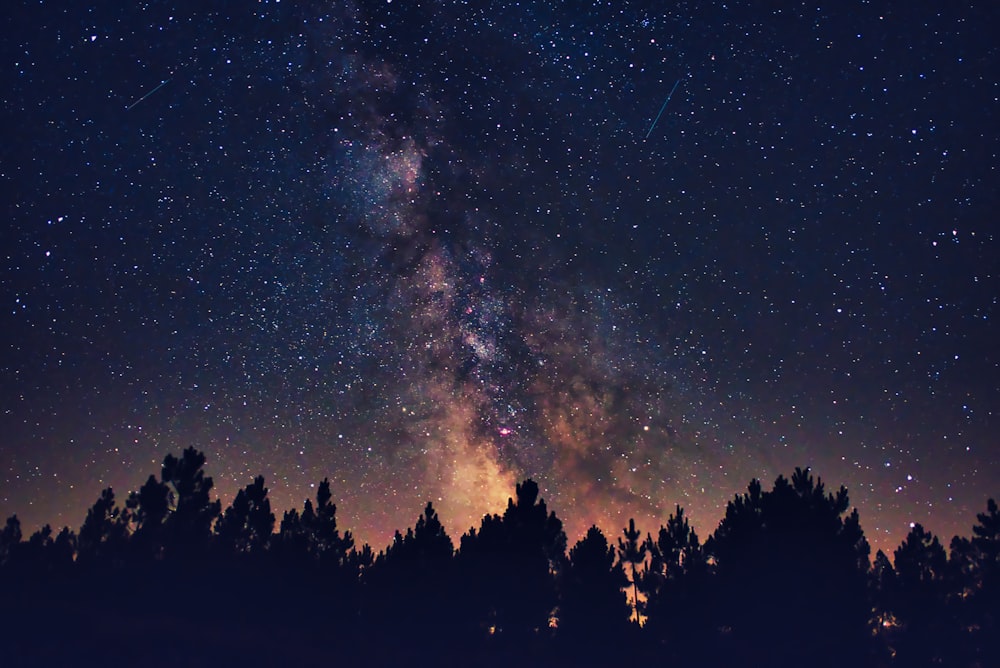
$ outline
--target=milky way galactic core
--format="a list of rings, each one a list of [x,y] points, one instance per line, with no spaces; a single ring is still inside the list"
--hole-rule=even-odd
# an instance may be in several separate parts
[[[518,480],[533,477],[574,540],[593,522],[614,535],[633,516],[644,531],[654,531],[680,503],[703,538],[714,529],[728,500],[748,484],[808,465],[832,487],[846,484],[872,546],[891,550],[916,521],[945,537],[966,533],[1000,484],[996,437],[1000,379],[997,318],[998,18],[997,7],[890,7],[890,3],[830,3],[764,11],[747,3],[511,3],[476,9],[460,3],[264,3],[59,8],[23,3],[7,16],[3,158],[2,296],[0,510],[32,529],[46,522],[77,527],[104,486],[124,495],[187,445],[203,450],[223,504],[261,472],[278,511],[300,505],[324,476],[331,479],[341,525],[379,548],[432,501],[453,537],[504,506]]]

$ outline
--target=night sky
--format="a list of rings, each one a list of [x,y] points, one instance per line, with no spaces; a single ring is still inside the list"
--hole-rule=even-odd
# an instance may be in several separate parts
[[[969,533],[988,496],[1000,496],[1000,238],[1000,3],[883,2],[752,3],[748,2],[286,2],[16,2],[3,16],[0,268],[0,515],[18,514],[28,533],[44,523],[77,528],[104,486],[123,497],[188,445],[204,451],[223,504],[261,472],[279,517],[330,477],[341,526],[380,549],[432,500],[453,538],[505,504],[517,480],[533,476],[574,542],[592,522],[617,535],[631,517],[653,532],[680,503],[703,538],[715,528],[727,501],[755,476],[766,482],[806,465],[833,487],[846,484],[873,547],[892,550],[916,521],[945,538]]]

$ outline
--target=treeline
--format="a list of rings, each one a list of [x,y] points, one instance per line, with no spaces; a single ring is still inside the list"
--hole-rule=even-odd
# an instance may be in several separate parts
[[[179,457],[167,456],[160,471],[120,503],[110,488],[100,494],[77,532],[44,527],[24,540],[17,517],[9,518],[0,536],[0,665],[307,665],[541,665],[794,666],[1000,666],[1000,514],[992,498],[968,538],[954,537],[947,552],[939,540],[916,524],[890,560],[880,551],[874,558],[844,488],[828,494],[822,482],[801,468],[766,491],[756,479],[729,503],[719,526],[703,543],[679,506],[658,531],[643,533],[632,520],[612,541],[596,526],[568,550],[561,520],[546,507],[533,480],[521,482],[502,515],[487,515],[455,545],[429,502],[414,525],[378,554],[339,528],[329,480],[319,483],[315,497],[276,521],[262,476],[245,486],[225,511],[211,496],[212,479],[204,474],[205,456],[191,447]]]

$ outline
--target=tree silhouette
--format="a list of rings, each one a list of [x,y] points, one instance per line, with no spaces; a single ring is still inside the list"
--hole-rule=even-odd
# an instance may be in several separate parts
[[[618,537],[618,552],[620,564],[628,564],[628,582],[631,586],[632,592],[632,604],[634,621],[637,626],[642,626],[642,609],[639,594],[639,581],[641,577],[641,570],[646,560],[646,551],[641,532],[636,528],[634,519],[630,519],[628,528],[623,529],[623,537]]]
[[[850,504],[845,487],[834,494],[826,494],[821,480],[814,480],[807,469],[796,469],[790,481],[779,475],[771,492],[762,492],[759,481],[752,481],[746,494],[737,497],[727,505],[726,515],[705,547],[716,565],[710,604],[717,613],[715,625],[720,634],[718,647],[723,661],[730,662],[747,655],[757,656],[761,665],[782,666],[801,665],[803,655],[815,656],[814,665],[861,664],[869,651],[867,628],[870,615],[866,592],[868,548],[855,513],[843,518]]]
[[[18,556],[22,568],[30,570],[35,578],[48,572],[48,557],[53,544],[51,525],[46,524],[31,535],[27,541],[21,544]]]
[[[414,529],[408,529],[406,536],[400,536],[397,531],[397,538],[386,554],[387,560],[395,560],[399,563],[414,564],[422,568],[450,563],[455,547],[440,521],[432,503],[428,502],[423,513],[419,518]]]
[[[616,563],[614,550],[598,527],[592,525],[584,537],[570,550],[568,562],[560,579],[561,591],[558,619],[558,633],[568,642],[564,645],[593,660],[599,655],[609,658],[620,652],[620,641],[629,622],[630,610],[624,591],[629,582],[620,563]]]
[[[510,498],[503,516],[485,515],[478,532],[472,530],[462,537],[458,558],[463,591],[466,595],[464,606],[470,621],[488,634],[518,642],[545,635],[556,604],[555,575],[561,568],[565,557],[566,539],[561,522],[553,513],[549,513],[544,501],[538,499],[538,485],[529,479],[516,485],[516,501]]]
[[[190,446],[184,450],[180,459],[169,453],[165,458],[161,470],[161,481],[151,475],[140,489],[129,496],[126,506],[130,513],[129,519],[134,523],[133,550],[142,559],[161,559],[167,556],[183,559],[195,558],[207,549],[211,535],[211,527],[221,508],[219,500],[211,501],[210,494],[213,484],[212,478],[204,476],[205,455]]]
[[[32,534],[27,541],[20,541],[20,525],[15,516],[9,519],[0,548],[7,551],[7,566],[18,573],[20,577],[27,581],[35,579],[40,580],[46,584],[53,584],[52,580],[66,575],[73,564],[76,552],[76,534],[68,528],[62,529],[58,535],[53,538],[53,531],[50,525],[46,524]]]
[[[310,499],[305,500],[301,513],[294,509],[285,512],[278,533],[272,537],[272,556],[281,579],[283,601],[278,605],[299,606],[303,625],[313,633],[330,633],[333,628],[345,639],[357,621],[359,588],[358,571],[359,559],[353,555],[354,540],[350,531],[340,533],[328,478],[324,479],[317,487],[315,507]]]
[[[896,626],[888,638],[898,664],[904,666],[951,665],[958,636],[958,628],[950,614],[947,603],[948,563],[946,552],[936,536],[916,523],[894,553],[893,576],[885,579],[884,606],[890,613]]]
[[[78,544],[78,536],[68,527],[63,527],[57,535],[51,546],[49,563],[51,568],[65,574],[73,564],[77,554]]]
[[[296,562],[305,561],[309,555],[309,538],[302,517],[297,509],[293,508],[284,512],[277,536],[272,539],[275,552],[284,565],[291,566]],[[306,499],[303,512],[307,514],[310,525],[314,516],[311,500]]]
[[[331,502],[332,496],[329,479],[325,479],[318,485],[317,496],[317,503],[315,513],[311,521],[303,518],[311,537],[310,548],[316,559],[325,564],[341,567],[347,563],[347,557],[354,544],[353,536],[349,530],[341,534],[337,526],[336,513],[336,506]]]
[[[452,628],[458,625],[458,616],[462,613],[456,606],[452,568],[454,548],[432,505],[429,501],[415,528],[408,529],[405,535],[397,531],[391,544],[364,572],[366,619],[370,628],[377,628],[386,641],[379,644],[384,653],[380,657],[384,663],[404,663],[413,658],[413,648],[420,645],[440,627]]]
[[[872,564],[869,574],[869,584],[870,604],[872,612],[870,622],[872,634],[881,640],[881,663],[887,663],[891,654],[891,647],[894,643],[899,624],[891,604],[891,597],[895,587],[895,571],[889,558],[882,550],[878,550]]]
[[[82,565],[101,564],[111,565],[116,562],[120,566],[125,557],[125,550],[129,535],[127,512],[117,506],[113,489],[109,487],[102,491],[100,496],[88,511],[78,537],[78,560]]]
[[[161,471],[161,482],[170,488],[169,499],[173,508],[165,523],[167,531],[167,539],[172,548],[186,556],[203,552],[208,545],[212,525],[221,510],[221,502],[210,498],[214,480],[204,474],[205,455],[190,446],[184,450],[180,459],[169,454],[165,457]]]
[[[646,598],[647,630],[662,646],[660,654],[666,653],[673,661],[683,663],[694,659],[694,651],[700,651],[700,643],[705,640],[709,617],[704,604],[709,574],[706,556],[695,531],[691,528],[682,508],[677,506],[674,514],[670,515],[666,525],[661,527],[655,540],[648,535],[643,548],[650,554],[649,562],[640,579],[640,586]]]
[[[348,556],[348,570],[357,573],[362,574],[374,564],[376,557],[370,545],[366,543],[359,549],[355,548],[351,550]]]
[[[626,660],[674,665],[756,665],[998,666],[998,588],[1000,584],[1000,510],[991,498],[969,537],[953,537],[948,555],[937,538],[916,524],[890,558],[880,551],[868,569],[868,545],[844,487],[832,494],[806,470],[797,469],[789,480],[780,475],[768,492],[755,480],[727,505],[725,518],[703,546],[679,505],[656,534],[643,539],[631,519],[615,545],[594,525],[567,555],[562,522],[547,509],[531,479],[519,484],[502,515],[488,515],[463,537],[457,553],[432,504],[376,558],[368,544],[355,550],[353,535],[339,527],[328,478],[318,484],[315,498],[285,513],[277,535],[263,476],[241,489],[221,517],[201,453],[189,447],[180,457],[166,456],[159,480],[151,475],[121,508],[107,487],[87,512],[79,533],[45,525],[23,540],[19,518],[11,515],[0,533],[0,590],[3,594],[5,663],[60,664],[88,656],[105,663],[261,665],[284,661],[302,665],[328,658],[329,647],[343,648],[336,658],[344,663],[447,665],[594,665]],[[226,615],[204,604],[207,591],[229,606]],[[282,639],[268,648],[256,640],[264,633]],[[47,642],[55,628],[64,642]]]
[[[20,522],[16,515],[11,515],[6,521],[4,529],[0,533],[0,566],[6,565],[11,558],[12,554],[16,552],[22,538],[22,534]]]
[[[222,549],[234,554],[258,554],[267,550],[275,524],[275,517],[271,510],[270,501],[267,497],[268,490],[264,485],[264,476],[257,476],[254,482],[239,490],[232,504],[219,518],[215,526],[215,533]]]
[[[163,557],[164,543],[164,525],[170,510],[170,488],[158,480],[151,474],[137,492],[131,492],[126,502],[126,508],[129,512],[128,517],[132,525],[132,537],[129,543],[129,552],[140,560],[157,559]]]
[[[943,584],[945,597],[946,627],[953,629],[954,643],[948,658],[957,664],[989,666],[1000,664],[1000,643],[998,623],[1000,616],[1000,515],[995,500],[988,499],[986,512],[977,514],[977,524],[973,526],[971,539],[955,535],[951,541]]]
[[[316,507],[308,498],[304,503],[301,513],[293,509],[284,513],[277,538],[277,549],[283,560],[291,563],[304,561],[322,565],[336,569],[348,565],[349,561],[348,557],[354,545],[354,541],[351,532],[340,533],[336,517],[336,505],[332,503],[332,496],[329,479],[325,479],[319,483],[316,495]]]
[[[972,527],[973,535],[971,542],[974,564],[972,586],[974,590],[968,599],[970,623],[976,630],[974,640],[981,665],[1000,665],[1000,511],[995,499],[989,498],[986,512],[977,514],[978,524]]]
[[[981,569],[981,577],[985,579],[993,579],[1000,578],[1000,511],[995,500],[991,497],[987,503],[987,512],[977,514],[978,525],[973,526],[973,537],[971,542],[978,552]]]

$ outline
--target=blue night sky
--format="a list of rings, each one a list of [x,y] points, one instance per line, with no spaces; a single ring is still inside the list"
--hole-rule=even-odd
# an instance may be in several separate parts
[[[532,476],[574,540],[593,522],[614,534],[634,516],[643,531],[654,530],[680,503],[703,538],[715,528],[727,501],[755,476],[765,481],[807,465],[831,487],[846,484],[872,546],[890,551],[916,521],[944,538],[968,533],[989,496],[1000,493],[999,223],[1000,4],[868,2],[756,3],[736,2],[442,2],[78,3],[16,2],[3,17],[0,280],[0,515],[17,514],[29,532],[46,522],[77,528],[104,486],[124,495],[154,473],[165,455],[192,445],[205,452],[223,504],[261,472],[279,513],[314,494],[310,486],[329,476],[343,527],[380,548],[432,499],[453,536],[504,505],[517,480]]]

